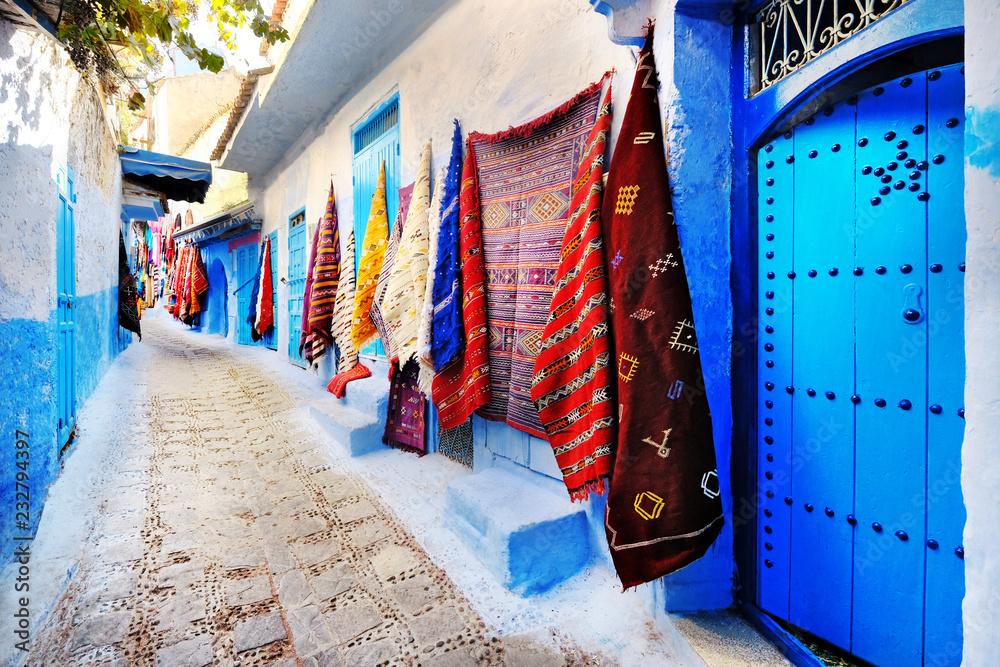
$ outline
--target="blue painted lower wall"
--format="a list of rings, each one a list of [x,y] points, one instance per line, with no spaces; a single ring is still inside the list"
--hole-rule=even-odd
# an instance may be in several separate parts
[[[52,311],[47,321],[20,319],[0,323],[0,376],[5,380],[0,396],[0,518],[0,567],[12,560],[16,535],[34,534],[41,516],[48,489],[60,471],[57,413],[57,313]],[[77,411],[93,392],[113,361],[130,342],[131,334],[120,335],[117,316],[118,290],[115,286],[94,294],[77,297],[74,308],[76,316],[76,373]],[[28,472],[28,479],[21,481],[30,488],[28,531],[18,530],[17,513],[25,508],[17,506],[18,472]],[[25,457],[17,458],[17,430],[28,434],[28,470],[24,471],[15,465]]]

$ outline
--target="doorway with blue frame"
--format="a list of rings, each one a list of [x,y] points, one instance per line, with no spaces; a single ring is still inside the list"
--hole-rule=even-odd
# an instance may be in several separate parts
[[[755,324],[739,343],[752,352],[734,360],[733,382],[748,391],[735,393],[734,498],[752,498],[756,513],[736,534],[743,606],[760,623],[793,632],[812,646],[842,651],[846,657],[878,665],[958,665],[961,661],[965,515],[959,477],[964,426],[964,80],[961,2],[928,3],[917,0],[868,20],[881,22],[880,30],[841,36],[836,51],[807,41],[833,19],[777,0],[758,4],[747,16],[746,41],[734,35],[734,61],[753,63],[734,80],[736,154],[749,156],[737,176],[733,229],[735,318]],[[782,55],[797,48],[813,54],[811,62],[789,68]]]

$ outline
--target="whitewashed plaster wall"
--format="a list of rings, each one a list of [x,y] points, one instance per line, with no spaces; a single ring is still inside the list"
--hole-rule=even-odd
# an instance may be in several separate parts
[[[60,166],[67,164],[76,172],[76,214],[77,296],[89,295],[117,284],[117,239],[112,235],[119,219],[121,200],[121,172],[114,138],[107,123],[101,101],[93,87],[72,66],[64,49],[48,38],[16,29],[9,23],[0,21],[0,148],[0,286],[0,320],[16,318],[47,320],[55,305],[55,283],[57,175]]]
[[[967,377],[965,394],[966,428],[962,465],[962,485],[967,511],[965,534],[966,595],[963,606],[964,646],[963,664],[971,667],[996,664],[1000,649],[1000,561],[997,528],[1000,523],[1000,448],[997,437],[1000,432],[1000,212],[1000,55],[995,40],[1000,31],[1000,11],[995,0],[966,0],[966,213],[968,233],[965,312]]]

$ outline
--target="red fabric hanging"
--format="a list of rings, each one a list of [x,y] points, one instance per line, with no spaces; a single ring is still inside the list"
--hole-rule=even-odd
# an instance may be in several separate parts
[[[272,286],[272,270],[270,258],[271,254],[270,247],[270,237],[265,239],[265,248],[263,256],[263,264],[258,308],[259,316],[256,323],[257,332],[262,336],[273,325],[274,319],[273,293]]]
[[[648,582],[684,567],[701,557],[718,537],[724,524],[709,405],[705,394],[690,295],[672,205],[665,157],[652,49],[653,31],[651,26],[638,61],[630,98],[609,171],[602,217],[607,264],[614,351],[616,355],[619,426],[617,454],[604,523],[614,564],[624,588]]]

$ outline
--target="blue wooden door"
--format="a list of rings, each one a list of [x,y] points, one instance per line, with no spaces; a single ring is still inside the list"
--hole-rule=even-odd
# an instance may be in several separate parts
[[[965,231],[963,185],[963,68],[958,65],[891,80],[814,115],[761,149],[758,156],[759,274],[759,438],[758,484],[763,514],[758,517],[758,603],[764,610],[877,665],[958,665],[961,661],[961,603],[964,593],[962,534],[965,518],[959,475],[964,425],[964,371],[963,286]]]
[[[57,290],[58,346],[57,377],[59,449],[68,441],[76,417],[75,361],[76,357],[75,320],[74,308],[76,297],[75,240],[75,174],[68,165],[60,169],[57,177],[58,194],[57,223]]]
[[[355,153],[353,163],[354,229],[356,244],[355,263],[356,277],[360,266],[364,237],[371,208],[372,197],[376,188],[382,163],[385,162],[387,213],[390,231],[399,209],[400,165],[399,161],[400,147],[398,97],[394,97],[373,113],[354,133],[353,137]],[[369,355],[385,356],[385,351],[379,339],[360,352]]]
[[[271,275],[272,297],[272,307],[275,312],[273,318],[273,325],[264,334],[262,341],[266,347],[273,350],[277,350],[277,326],[278,322],[276,313],[278,301],[277,283],[278,275],[277,229],[268,236],[270,243],[270,255]]]
[[[256,272],[259,253],[259,249],[256,242],[236,247],[237,302],[236,333],[237,343],[247,345],[254,344],[251,333],[251,326],[248,321],[250,310],[251,297],[253,289],[252,279]]]
[[[287,279],[289,291],[288,304],[289,326],[288,355],[290,361],[296,365],[305,367],[305,362],[300,351],[301,323],[306,278],[307,248],[307,226],[305,220],[305,210],[303,209],[290,217],[288,243],[289,262]]]

